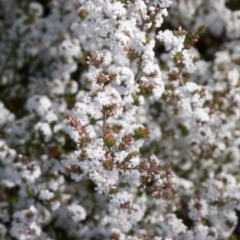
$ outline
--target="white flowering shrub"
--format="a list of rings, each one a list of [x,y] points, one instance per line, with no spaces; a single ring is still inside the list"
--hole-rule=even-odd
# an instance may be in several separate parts
[[[97,239],[122,240],[236,240],[240,238],[240,60],[240,5],[238,1],[170,0],[24,0],[0,0],[0,197],[0,240],[93,240]]]

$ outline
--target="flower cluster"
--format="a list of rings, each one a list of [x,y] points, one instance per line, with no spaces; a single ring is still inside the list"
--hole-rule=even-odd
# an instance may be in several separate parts
[[[0,239],[7,240],[101,239],[118,240],[155,240],[240,239],[239,227],[240,195],[239,161],[240,157],[240,43],[238,39],[240,35],[239,4],[229,1],[115,0],[47,0],[8,1],[0,1],[0,162]]]

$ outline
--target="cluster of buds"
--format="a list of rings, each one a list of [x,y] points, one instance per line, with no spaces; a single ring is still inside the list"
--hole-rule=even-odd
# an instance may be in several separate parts
[[[102,53],[96,54],[92,52],[91,52],[87,58],[87,64],[92,65],[97,68],[99,68],[101,64],[105,61],[105,55]]]

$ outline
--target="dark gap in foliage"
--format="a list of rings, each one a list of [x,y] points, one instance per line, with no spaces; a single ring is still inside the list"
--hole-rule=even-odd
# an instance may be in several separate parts
[[[43,17],[47,17],[51,12],[50,4],[52,0],[38,0],[37,2],[41,4],[43,7]]]
[[[201,56],[201,60],[202,59],[206,61],[213,61],[215,53],[220,50],[221,45],[225,42],[226,42],[225,32],[220,36],[215,36],[211,35],[209,31],[207,29],[204,34],[200,37],[199,41],[194,44],[196,45],[194,45],[199,52]]]
[[[233,236],[237,237],[236,238],[236,239],[240,239],[240,211],[238,210],[236,210],[236,213],[238,218],[238,222],[235,229],[233,233]]]
[[[240,10],[240,1],[238,0],[228,0],[228,2],[227,0],[225,4],[226,6],[226,7],[233,11]]]

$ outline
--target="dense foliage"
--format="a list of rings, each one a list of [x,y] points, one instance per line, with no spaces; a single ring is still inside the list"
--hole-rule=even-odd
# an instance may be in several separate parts
[[[0,239],[35,240],[95,240],[99,239],[124,240],[207,240],[228,239],[235,240],[240,238],[240,228],[238,223],[240,215],[240,59],[240,4],[233,0],[128,0],[0,0]]]

